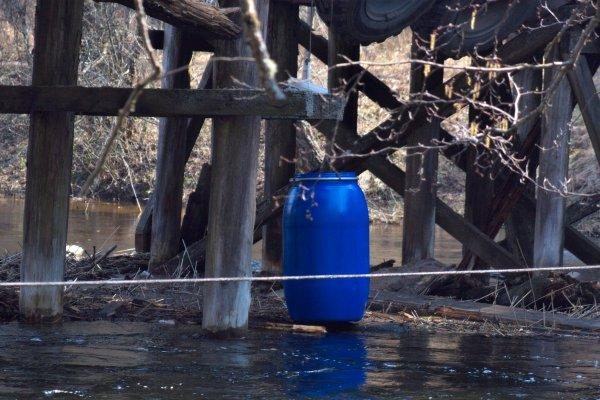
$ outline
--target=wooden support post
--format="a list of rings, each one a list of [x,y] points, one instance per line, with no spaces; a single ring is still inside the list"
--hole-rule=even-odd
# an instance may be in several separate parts
[[[533,266],[534,221],[527,216],[523,199],[517,201],[506,220],[506,235],[508,246],[514,255],[522,260],[524,265]],[[540,105],[540,93],[542,86],[542,71],[533,69],[527,69],[514,75],[515,86],[513,90],[513,98],[516,99],[514,107],[516,107],[520,118],[534,111]],[[531,118],[517,129],[517,135],[520,145],[525,143],[531,131],[535,129],[533,133],[536,137],[540,137],[541,124],[536,122],[537,118]],[[528,161],[529,176],[534,179],[537,166],[537,156],[533,156],[536,151],[531,151]]]
[[[431,147],[434,141],[439,139],[441,120],[430,114],[431,122],[414,131],[408,138],[406,156],[406,182],[407,186],[404,198],[404,211],[402,253],[402,263],[407,264],[411,262],[434,257],[435,233],[435,222],[437,187],[438,155],[437,149]],[[411,65],[410,86],[411,97],[423,100],[435,100],[428,95],[443,98],[443,68],[436,68],[426,77],[423,64],[417,63]],[[424,59],[425,55],[422,49],[424,44],[414,34],[411,52],[411,58],[416,59]]]
[[[267,120],[265,124],[264,192],[266,197],[272,197],[278,188],[286,185],[295,172],[296,137],[296,130],[294,121],[288,120]],[[299,23],[299,6],[280,2],[271,1],[269,16],[267,43],[270,55],[278,65],[277,80],[284,81],[291,77],[296,78],[298,70],[298,50],[295,26]],[[275,274],[281,272],[282,247],[282,233],[281,218],[278,217],[266,224],[263,229],[262,263],[263,271]]]
[[[138,252],[149,252],[151,247],[152,217],[154,206],[154,192],[150,197],[142,213],[138,219],[135,232],[135,250]],[[188,161],[201,130],[205,121],[205,117],[201,116],[197,116],[189,118],[186,129],[186,148],[184,164]],[[198,85],[198,89],[212,89],[213,64],[211,59],[207,64],[203,73],[201,80]]]
[[[360,45],[349,43],[345,41],[343,36],[337,33],[335,28],[330,27],[329,32],[328,64],[329,68],[328,77],[328,88],[331,93],[335,93],[345,97],[345,105],[342,120],[338,122],[340,128],[333,137],[333,140],[328,149],[328,155],[331,159],[330,162],[334,162],[337,151],[336,147],[339,146],[345,147],[357,139],[358,99],[358,90],[360,75],[358,66],[338,66],[338,65],[360,60]]]
[[[534,246],[534,267],[550,267],[562,265],[563,259],[564,232],[565,224],[565,196],[559,192],[566,185],[568,170],[569,142],[569,128],[572,112],[572,95],[567,78],[563,77],[553,92],[544,93],[548,101],[548,105],[542,116],[542,134],[540,142],[540,154],[538,180],[538,185],[549,190],[538,189],[537,194]],[[545,72],[545,90],[559,72],[557,68]],[[558,48],[553,50],[555,60],[557,58]]]
[[[154,197],[152,227],[151,256],[149,265],[152,272],[154,267],[168,261],[179,252],[181,237],[180,233],[186,146],[186,137],[185,133],[188,121],[185,117],[160,118],[156,171],[156,179]],[[162,81],[162,87],[166,89],[190,89],[190,78],[187,70],[181,71],[175,74],[168,72],[188,65],[193,53],[183,43],[184,32],[180,29],[166,24],[165,29],[165,43],[163,55],[163,68],[166,73]]]
[[[31,113],[27,161],[27,179],[23,231],[23,256],[21,270],[21,281],[60,281],[64,279],[65,250],[67,234],[74,122],[74,114],[66,112],[53,113]],[[34,59],[32,85],[76,85],[82,29],[83,0],[38,0],[36,6]],[[36,322],[61,320],[63,287],[22,287],[20,293],[20,310],[26,321]]]
[[[253,237],[256,203],[255,199],[260,129],[260,117],[219,117],[213,119],[213,144],[211,185],[205,277],[235,277],[251,275],[251,250]],[[205,285],[202,327],[212,333],[235,334],[247,328],[250,299],[250,282],[232,282],[230,283],[209,283]],[[215,42],[215,70],[214,85],[218,88],[233,87],[236,82],[251,85],[256,85],[256,68],[254,63],[238,58],[252,56],[243,38],[237,40]],[[268,14],[268,0],[258,0],[257,5],[260,20],[265,21]],[[222,6],[235,6],[235,0],[222,1]]]
[[[470,145],[466,150],[466,163],[465,202],[464,215],[466,220],[484,232],[491,217],[491,210],[494,197],[494,183],[489,177],[489,161],[487,160],[488,155],[482,144]],[[471,107],[469,110],[469,124],[477,124],[479,130],[484,130],[489,120],[483,115],[479,113]],[[467,264],[469,270],[482,265],[481,260],[476,257],[469,257]],[[468,256],[469,251],[467,246],[463,245],[463,255]]]

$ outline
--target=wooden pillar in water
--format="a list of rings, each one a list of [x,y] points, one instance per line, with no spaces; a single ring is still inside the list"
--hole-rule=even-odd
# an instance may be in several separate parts
[[[273,196],[276,190],[286,185],[295,172],[296,130],[294,120],[267,120],[265,124],[265,130],[264,191],[266,197]],[[283,2],[271,1],[267,34],[267,43],[271,57],[278,64],[277,81],[284,81],[291,77],[296,78],[298,70],[298,48],[296,34],[296,27],[299,22],[299,6]],[[282,248],[282,234],[281,215],[268,223],[263,228],[262,266],[264,271],[276,274],[281,272]]]
[[[67,233],[74,122],[74,114],[66,112],[48,113],[38,112],[31,114],[27,158],[27,179],[23,231],[23,257],[21,267],[21,281],[62,281],[64,277],[65,251]],[[83,0],[37,0],[35,19],[35,41],[32,85],[76,85],[78,69],[82,27]],[[20,293],[20,310],[26,321],[35,322],[51,322],[61,320],[63,287],[22,287]]]
[[[525,199],[520,199],[515,205],[510,215],[506,221],[506,233],[509,248],[515,255],[524,261],[524,265],[533,265],[534,221],[527,217],[528,213],[526,209]],[[540,105],[540,92],[542,88],[542,71],[534,69],[526,69],[514,75],[514,82],[517,87],[513,89],[513,98],[519,97],[518,101],[515,105],[521,118],[534,110]],[[516,134],[520,143],[523,144],[532,130],[533,129],[541,130],[536,118],[531,118],[516,129]],[[531,178],[535,179],[535,174],[537,167],[537,157],[533,157],[528,160],[528,171]]]
[[[189,118],[181,117],[160,118],[159,129],[156,175],[152,220],[152,234],[150,268],[157,266],[169,260],[179,252],[181,237],[180,233],[184,174],[186,159],[186,130]],[[174,74],[168,72],[188,65],[192,56],[192,51],[183,44],[184,31],[167,24],[165,28],[163,59],[163,70],[165,74],[162,80],[162,88],[177,89],[189,89],[190,85],[189,72],[185,70]]]
[[[427,148],[433,141],[439,138],[440,124],[440,119],[430,115],[431,122],[408,135],[406,157],[406,188],[404,198],[404,211],[402,253],[402,264],[434,257],[436,200],[437,190],[438,150]],[[411,65],[410,90],[412,96],[417,96],[421,93],[427,93],[440,97],[443,81],[443,68],[433,68],[426,77],[423,64],[416,63]],[[415,36],[412,43],[411,56],[415,59],[424,59],[422,45]],[[423,100],[433,100],[426,96]],[[426,114],[419,117],[426,118]]]
[[[534,246],[534,267],[550,267],[562,265],[563,255],[565,216],[565,196],[556,190],[562,190],[567,180],[568,170],[570,124],[572,112],[572,94],[568,79],[564,76],[554,91],[544,94],[548,104],[542,115],[542,134],[540,142],[540,150],[538,180],[538,186],[550,188],[550,190],[537,189]],[[544,81],[545,91],[558,73],[558,67],[545,71]],[[558,60],[558,49],[553,50],[553,60]],[[567,36],[562,40],[568,40]]]
[[[487,163],[487,155],[481,143],[476,145],[470,145],[466,150],[466,159],[465,202],[464,215],[465,219],[479,229],[484,232],[491,217],[491,211],[494,194],[494,183],[489,177],[489,172],[485,169],[490,166]],[[478,131],[482,131],[489,122],[488,118],[471,107],[469,110],[469,124],[476,124]],[[468,260],[469,269],[482,264],[482,260],[472,255]],[[463,245],[463,255],[473,254],[468,250],[468,246]]]
[[[255,199],[260,129],[260,117],[215,117],[213,121],[213,136],[211,186],[205,273],[205,277],[242,277],[251,275],[251,250],[252,246],[256,203]],[[246,329],[250,304],[250,282],[232,282],[230,283],[209,283],[205,285],[203,307],[203,328],[210,332],[235,334]],[[255,62],[236,58],[251,57],[251,53],[245,42],[244,37],[229,41],[215,41],[214,80],[214,87],[219,88],[233,87],[239,82],[253,86],[257,83]],[[265,21],[268,14],[268,0],[260,0],[256,2],[260,20]],[[226,7],[239,5],[235,0],[221,1],[221,6]]]

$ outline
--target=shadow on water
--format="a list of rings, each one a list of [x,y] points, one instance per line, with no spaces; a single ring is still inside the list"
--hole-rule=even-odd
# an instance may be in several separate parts
[[[164,326],[156,324],[95,322],[91,323],[69,323],[56,327],[37,328],[13,324],[5,325],[0,332],[0,398],[95,399],[223,398],[228,399],[290,398],[349,399],[597,399],[600,392],[600,350],[597,340],[564,337],[556,338],[512,338],[454,334],[434,334],[418,331],[395,334],[379,332],[366,335],[348,332],[320,336],[264,331],[250,331],[244,339],[217,340],[203,337],[198,326]]]

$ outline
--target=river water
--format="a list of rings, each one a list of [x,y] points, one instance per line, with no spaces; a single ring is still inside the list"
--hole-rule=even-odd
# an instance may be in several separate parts
[[[78,322],[49,327],[36,327],[8,324],[0,329],[0,399],[9,399],[108,399],[215,398],[236,399],[284,398],[349,399],[600,399],[600,343],[598,339],[566,337],[488,337],[465,334],[432,333],[411,328],[389,331],[332,333],[324,336],[314,336],[266,331],[250,331],[244,339],[219,340],[204,338],[198,326],[174,326],[140,323]],[[133,236],[138,210],[132,205],[72,202],[69,224],[69,243],[79,245],[91,252],[94,245],[98,251],[117,244],[121,250],[133,247]],[[20,251],[23,200],[0,198],[0,249],[11,252]],[[401,251],[401,227],[374,225],[371,229],[371,251],[373,264],[392,258],[399,260]],[[436,251],[439,260],[454,263],[460,256],[460,246],[443,231],[438,230]],[[260,245],[254,247],[254,258],[260,258]]]
[[[119,250],[134,248],[134,232],[139,210],[135,204],[118,204],[93,201],[89,202],[71,201],[68,236],[68,243],[80,246],[92,253],[94,245],[97,251],[108,248],[116,244]],[[22,231],[24,200],[14,198],[0,198],[0,251],[13,253],[21,251]],[[399,264],[401,260],[402,236],[402,227],[397,225],[375,224],[371,226],[371,264],[377,264],[390,259],[395,259]],[[460,261],[461,251],[461,245],[439,227],[436,232],[436,258],[440,261],[446,263],[454,263]],[[261,251],[260,243],[256,243],[253,250],[253,258],[259,260]]]
[[[465,334],[430,333],[418,330],[405,330],[400,332],[338,333],[316,336],[266,331],[250,331],[244,339],[215,340],[203,337],[198,326],[170,326],[136,323],[80,322],[54,327],[27,327],[11,324],[3,326],[0,335],[0,398],[91,399],[250,399],[275,398],[355,399],[600,399],[600,347],[597,339],[529,337],[489,337]]]

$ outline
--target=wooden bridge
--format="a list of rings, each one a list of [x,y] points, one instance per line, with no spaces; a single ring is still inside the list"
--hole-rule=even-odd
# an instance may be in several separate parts
[[[506,82],[506,70],[466,69],[444,82],[443,56],[430,51],[433,39],[414,34],[411,66],[410,100],[404,102],[387,84],[357,63],[360,59],[360,45],[346,42],[333,23],[327,39],[316,34],[299,17],[299,6],[312,4],[302,0],[257,0],[271,56],[278,65],[277,79],[281,82],[298,75],[298,44],[331,67],[328,78],[329,92],[339,92],[339,97],[289,89],[285,101],[272,100],[263,90],[240,88],[239,83],[256,86],[256,66],[243,58],[251,55],[240,32],[240,13],[235,0],[221,0],[222,10],[187,0],[178,3],[150,0],[144,1],[147,13],[168,23],[163,31],[149,32],[153,48],[163,50],[163,69],[181,71],[164,77],[161,89],[144,89],[131,111],[132,116],[161,116],[155,191],[140,220],[136,233],[136,250],[151,253],[151,270],[157,275],[182,261],[181,240],[187,241],[186,259],[205,266],[205,276],[249,276],[252,243],[263,239],[263,263],[269,272],[279,271],[281,258],[280,202],[275,199],[284,194],[295,165],[280,162],[296,158],[296,120],[307,120],[323,133],[331,145],[327,169],[369,171],[404,198],[403,263],[434,257],[434,232],[436,223],[463,244],[466,253],[458,268],[468,269],[486,266],[559,266],[565,247],[586,264],[600,264],[600,248],[574,228],[573,224],[594,212],[597,199],[565,208],[565,196],[557,190],[536,190],[536,185],[559,188],[568,178],[569,125],[575,104],[579,104],[596,156],[600,162],[600,102],[592,78],[600,63],[600,42],[595,34],[600,12],[592,7],[580,24],[545,23],[516,33],[496,49],[494,58],[504,66],[532,63],[546,50],[548,67],[511,70],[523,91],[532,94],[518,101]],[[21,281],[59,281],[63,279],[72,153],[74,115],[119,115],[134,89],[77,87],[78,56],[81,41],[83,0],[37,0],[33,78],[31,87],[0,86],[0,113],[31,114]],[[246,328],[250,301],[249,283],[208,283],[204,298],[203,327],[215,331]],[[539,174],[525,180],[518,170],[493,158],[482,170],[479,156],[494,153],[493,145],[482,143],[486,136],[497,134],[499,121],[480,113],[479,103],[525,114],[540,109],[539,116],[523,121],[510,133],[517,157]],[[206,117],[213,119],[212,166],[201,174],[197,190],[191,195],[182,227],[183,170]],[[21,289],[21,312],[28,321],[56,321],[62,314],[62,288],[29,287]],[[436,196],[438,153],[466,172],[465,215],[460,215]],[[358,91],[389,112],[389,118],[368,133],[357,132]],[[441,121],[468,107],[476,140],[463,141],[441,127]],[[198,89],[191,89],[186,68],[194,51],[214,52]],[[256,199],[260,119],[265,119],[265,196]],[[512,253],[493,239],[509,220],[512,227],[507,233],[522,246],[522,253]],[[406,171],[391,162],[389,155],[407,146]],[[568,1],[554,1],[555,13],[567,13],[576,6]],[[591,40],[579,41],[584,31],[591,30]],[[124,6],[135,7],[134,0],[118,0]],[[195,12],[181,12],[186,6]]]

